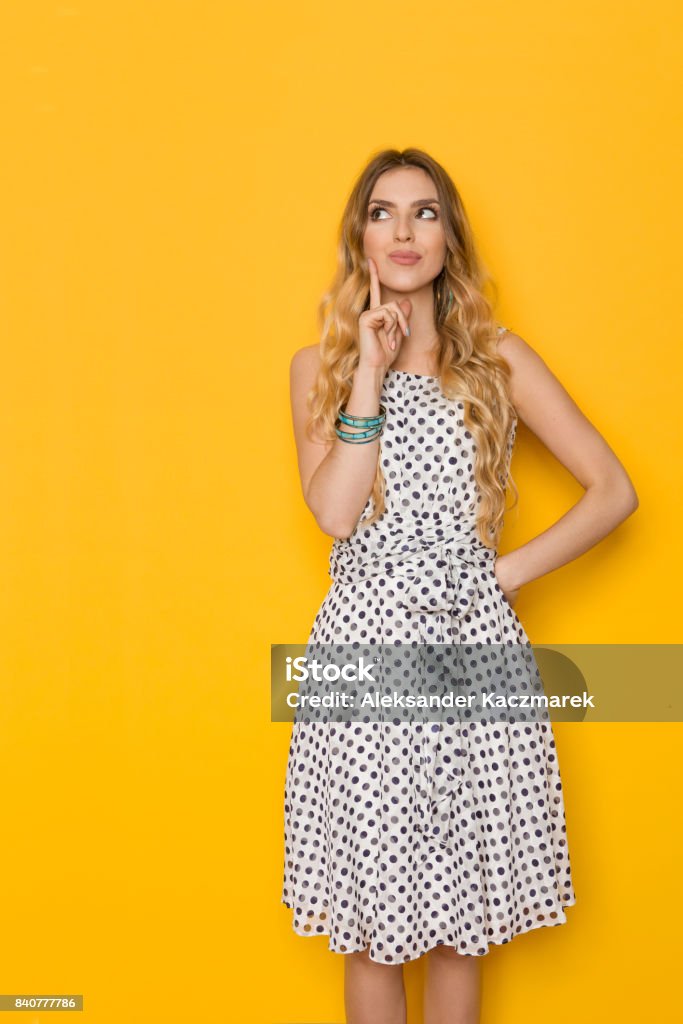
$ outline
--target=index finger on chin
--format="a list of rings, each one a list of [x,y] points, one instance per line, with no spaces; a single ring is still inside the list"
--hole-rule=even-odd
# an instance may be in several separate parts
[[[381,303],[381,295],[379,279],[375,263],[373,259],[368,256],[368,264],[370,279],[370,304],[371,308],[377,308]]]

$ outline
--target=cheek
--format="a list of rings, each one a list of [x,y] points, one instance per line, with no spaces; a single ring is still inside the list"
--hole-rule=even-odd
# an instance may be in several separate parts
[[[446,238],[443,229],[440,225],[425,222],[420,228],[418,228],[416,234],[425,250],[440,256],[445,254],[446,250]]]
[[[426,256],[425,262],[428,267],[436,273],[440,272],[442,266],[447,255],[447,248],[445,240],[430,238],[432,239],[424,239],[424,249]]]
[[[382,231],[383,225],[374,224],[367,227],[365,231],[363,240],[364,250],[371,255],[377,250],[381,249],[384,245],[386,241],[386,231]]]

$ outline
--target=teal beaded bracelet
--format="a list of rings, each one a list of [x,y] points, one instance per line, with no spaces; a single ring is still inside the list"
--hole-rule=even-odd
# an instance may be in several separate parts
[[[349,415],[342,409],[340,409],[338,416],[342,423],[347,425],[369,427],[383,424],[386,418],[386,408],[380,403],[379,411],[379,415],[369,416]]]
[[[362,439],[366,439],[371,440],[379,436],[382,432],[381,428],[373,428],[366,431],[353,433],[342,431],[335,426],[336,433],[342,440],[361,443]]]
[[[377,438],[381,435],[382,431],[381,429],[376,430],[372,435],[366,439],[356,440],[359,436],[364,437],[358,434],[352,435],[345,434],[337,429],[336,432],[340,439],[346,443],[357,444],[362,444],[369,443]]]

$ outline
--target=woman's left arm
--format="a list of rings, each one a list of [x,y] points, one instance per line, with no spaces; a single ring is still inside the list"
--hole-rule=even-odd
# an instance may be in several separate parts
[[[539,355],[520,336],[507,332],[500,340],[498,350],[511,368],[511,398],[519,417],[585,489],[586,493],[557,522],[524,545],[496,560],[496,575],[503,591],[514,593],[522,586],[570,562],[598,543],[636,510],[639,504],[637,494],[625,469],[604,438],[585,416]]]

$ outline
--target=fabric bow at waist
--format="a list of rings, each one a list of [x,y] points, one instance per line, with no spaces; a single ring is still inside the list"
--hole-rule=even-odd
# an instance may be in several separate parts
[[[412,663],[418,676],[413,683],[415,692],[428,696],[430,692],[459,692],[458,680],[462,678],[462,646],[468,642],[466,617],[484,596],[480,586],[493,573],[497,551],[475,543],[468,544],[460,539],[419,544],[412,549],[379,557],[374,553],[362,562],[353,563],[337,557],[331,559],[335,582],[342,584],[357,583],[379,576],[391,576],[396,619],[408,612],[415,627],[418,656]],[[423,834],[426,844],[424,858],[430,849],[454,853],[453,801],[462,786],[470,760],[470,724],[460,721],[465,709],[431,707],[412,733],[412,759],[414,786],[415,830]],[[434,684],[434,645],[450,645],[445,657],[449,688]]]

